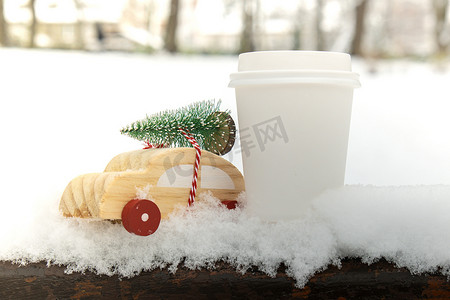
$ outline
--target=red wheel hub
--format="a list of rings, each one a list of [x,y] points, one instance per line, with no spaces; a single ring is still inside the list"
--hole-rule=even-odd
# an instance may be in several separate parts
[[[227,208],[231,210],[231,209],[235,209],[238,205],[238,202],[235,200],[224,200],[220,202],[227,207]]]
[[[158,229],[160,222],[161,218],[161,214],[159,208],[154,202],[147,200],[134,199],[128,202],[124,207],[122,211],[122,223],[124,227],[128,232],[133,233],[140,236],[147,236],[152,234]]]

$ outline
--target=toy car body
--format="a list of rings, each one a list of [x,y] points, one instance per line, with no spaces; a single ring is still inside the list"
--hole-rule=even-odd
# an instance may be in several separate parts
[[[124,226],[128,231],[142,235],[147,235],[153,233],[155,229],[150,233],[134,232],[138,229],[127,228],[128,222],[135,223],[134,227],[144,227],[153,222],[153,227],[159,226],[159,220],[168,216],[178,204],[187,205],[191,187],[195,157],[195,148],[161,148],[159,149],[143,149],[119,154],[110,161],[103,173],[94,173],[78,176],[69,183],[62,196],[60,203],[60,209],[65,217],[97,218],[116,220],[122,219]],[[219,156],[205,150],[202,150],[197,187],[197,194],[207,191],[225,203],[236,203],[239,194],[245,189],[243,176],[233,164]],[[145,199],[137,199],[137,191],[139,190],[148,189],[148,193],[151,197],[151,203],[138,201],[149,201]],[[161,214],[158,220],[157,213]]]

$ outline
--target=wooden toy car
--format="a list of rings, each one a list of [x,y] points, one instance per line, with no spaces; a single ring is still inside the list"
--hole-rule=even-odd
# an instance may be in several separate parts
[[[97,218],[115,220],[121,220],[124,227],[130,232],[140,235],[149,235],[156,231],[162,218],[166,218],[178,204],[187,205],[192,181],[195,152],[194,148],[162,148],[138,150],[119,154],[110,161],[103,173],[95,173],[78,176],[69,183],[62,196],[60,203],[60,209],[65,217]],[[197,194],[209,191],[231,209],[237,204],[238,195],[245,189],[243,176],[233,164],[219,156],[202,149],[198,180]],[[137,199],[137,190],[147,188],[152,201],[145,199]]]

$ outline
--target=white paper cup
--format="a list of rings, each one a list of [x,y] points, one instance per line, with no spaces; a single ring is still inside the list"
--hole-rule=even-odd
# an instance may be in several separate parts
[[[327,189],[342,186],[344,181],[349,131],[352,105],[353,89],[360,86],[359,75],[351,71],[351,56],[344,53],[308,51],[262,51],[240,54],[239,59],[239,72],[231,74],[229,86],[235,88],[238,114],[240,142],[238,149],[242,154],[248,206],[249,212],[267,221],[287,220],[300,217],[310,206],[314,198]]]

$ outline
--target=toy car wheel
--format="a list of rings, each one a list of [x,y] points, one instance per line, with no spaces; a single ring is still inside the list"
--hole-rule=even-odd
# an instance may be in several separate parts
[[[128,202],[124,207],[122,211],[122,223],[124,227],[128,232],[133,233],[140,236],[147,236],[152,234],[158,229],[160,222],[161,218],[161,214],[159,209],[157,205],[153,202],[148,200],[142,199],[135,199]]]
[[[238,202],[235,200],[224,200],[220,202],[229,209],[234,209],[238,206]]]

